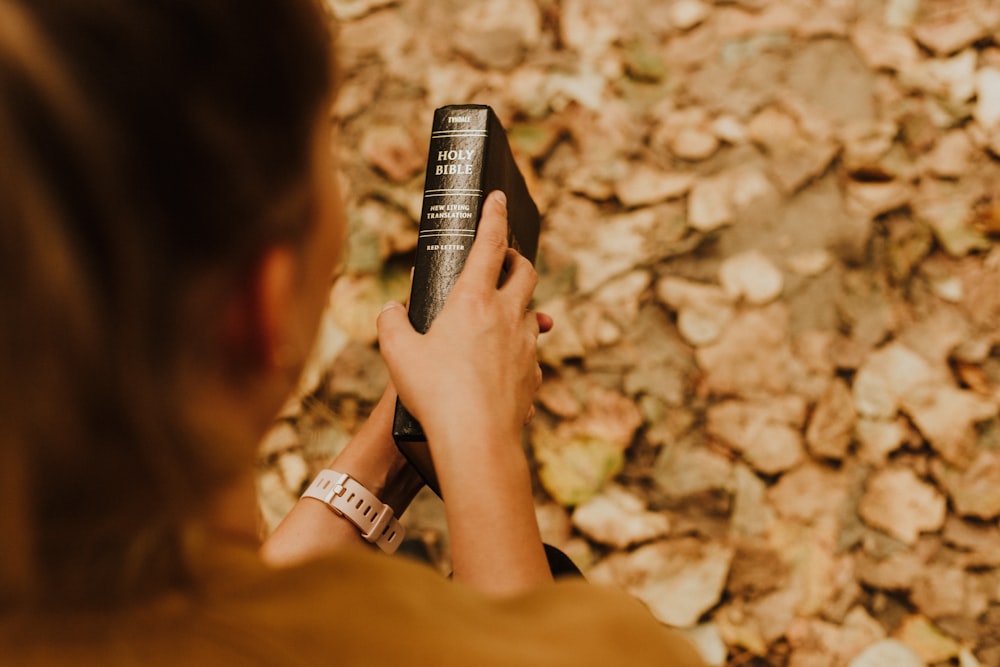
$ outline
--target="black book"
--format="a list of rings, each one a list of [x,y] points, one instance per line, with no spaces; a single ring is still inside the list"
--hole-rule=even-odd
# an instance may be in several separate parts
[[[524,180],[514,160],[504,129],[492,109],[484,105],[453,105],[437,109],[434,114],[412,286],[409,302],[409,319],[417,331],[425,333],[443,306],[463,266],[476,233],[485,197],[494,190],[503,190],[507,197],[511,246],[534,263],[537,251],[540,219],[538,210],[528,191]],[[393,429],[393,435],[398,447],[436,493],[440,491],[425,436],[419,424],[397,400]]]

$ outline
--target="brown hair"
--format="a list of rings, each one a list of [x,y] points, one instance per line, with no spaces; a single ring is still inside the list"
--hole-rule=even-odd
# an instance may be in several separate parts
[[[208,277],[232,281],[266,244],[300,237],[309,223],[308,169],[313,128],[331,87],[332,67],[327,21],[317,2],[307,0],[0,0],[0,603],[110,604],[187,580],[181,550],[181,524],[224,471],[206,463],[197,441],[178,419],[172,393],[173,367],[182,348],[197,337],[184,301]]]

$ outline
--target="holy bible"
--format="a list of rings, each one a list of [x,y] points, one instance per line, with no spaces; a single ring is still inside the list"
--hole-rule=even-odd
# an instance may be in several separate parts
[[[509,243],[533,263],[537,252],[540,220],[539,213],[513,157],[504,129],[493,110],[486,105],[453,105],[436,109],[433,121],[415,263],[408,311],[410,320],[416,330],[425,334],[443,306],[463,266],[476,233],[485,196],[495,190],[503,190],[508,200]],[[419,424],[408,412],[401,402],[397,401],[392,434],[398,447],[436,493],[440,491],[425,436]]]

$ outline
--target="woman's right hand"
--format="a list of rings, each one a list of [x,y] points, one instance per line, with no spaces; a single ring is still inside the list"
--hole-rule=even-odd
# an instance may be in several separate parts
[[[421,424],[427,437],[446,508],[455,578],[489,593],[512,595],[551,579],[534,514],[530,472],[520,437],[542,377],[536,354],[538,334],[552,326],[550,318],[527,310],[538,276],[528,260],[507,247],[507,220],[505,198],[494,192],[485,202],[478,232],[464,267],[443,308],[426,334],[415,332],[402,305],[389,302],[378,319],[380,348],[402,402]],[[502,268],[508,270],[503,282],[498,286]]]
[[[485,430],[506,436],[520,435],[542,377],[536,354],[537,339],[542,327],[552,326],[549,319],[527,309],[539,277],[528,260],[507,246],[507,221],[505,199],[496,191],[485,201],[480,227],[463,269],[441,312],[424,336],[414,330],[401,303],[389,302],[378,319],[380,348],[403,403],[425,429],[433,451],[435,438],[457,431],[464,434]],[[508,269],[504,282],[498,287],[501,269]]]

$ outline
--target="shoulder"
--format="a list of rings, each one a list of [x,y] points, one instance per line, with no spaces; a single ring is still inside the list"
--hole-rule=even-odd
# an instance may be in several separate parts
[[[450,581],[426,566],[373,553],[345,552],[334,557],[289,570],[273,572],[235,596],[240,605],[269,610],[271,632],[294,634],[300,646],[322,650],[337,636],[338,653],[348,665],[354,660],[370,664],[523,664],[570,665],[591,664],[596,658],[613,660],[618,664],[701,665],[688,643],[657,622],[641,604],[626,594],[578,581],[561,581],[508,600],[492,598]]]

